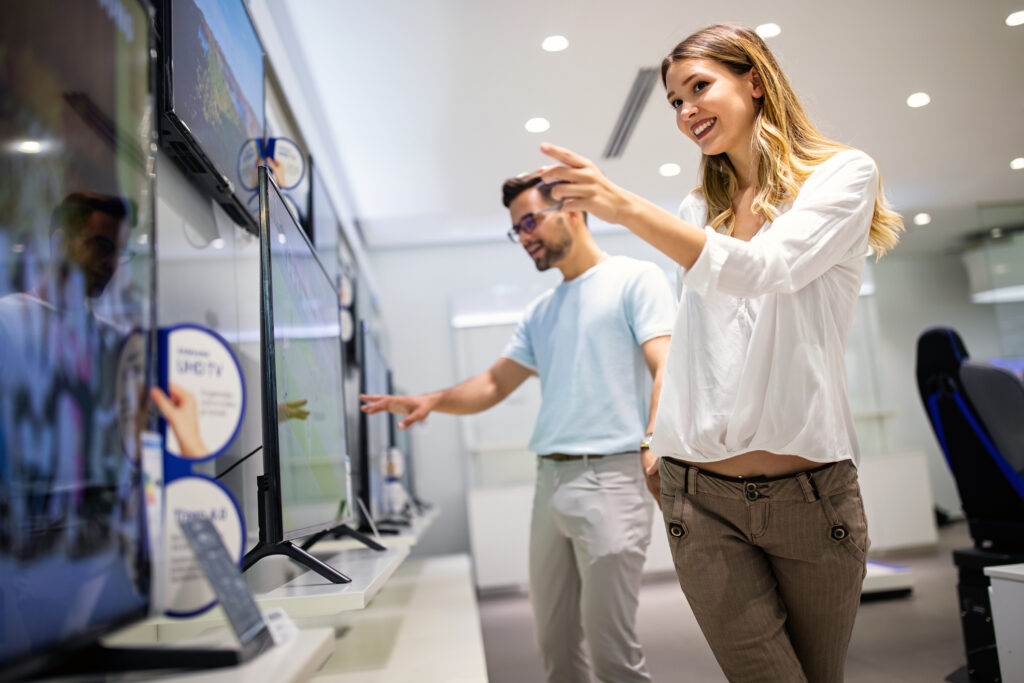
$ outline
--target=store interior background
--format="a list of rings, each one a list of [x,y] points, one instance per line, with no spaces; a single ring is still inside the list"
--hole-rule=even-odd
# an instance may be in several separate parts
[[[783,32],[768,41],[815,121],[828,136],[868,152],[880,165],[889,198],[906,219],[908,231],[896,251],[872,268],[850,344],[851,387],[865,461],[921,452],[934,504],[954,516],[960,511],[956,490],[922,409],[914,377],[915,345],[921,330],[940,323],[958,329],[973,358],[1024,357],[1024,310],[1019,302],[973,303],[981,289],[1024,283],[1024,256],[1018,256],[1013,228],[1024,227],[1024,170],[1011,170],[1010,161],[1024,153],[1024,27],[1006,27],[1006,15],[1021,8],[1019,0],[828,3],[736,1],[724,6],[664,1],[551,3],[529,0],[510,5],[464,1],[355,3],[320,0],[251,0],[248,5],[268,55],[267,115],[269,132],[294,139],[311,154],[326,182],[361,271],[372,282],[387,354],[398,386],[411,393],[449,386],[492,363],[526,302],[561,279],[557,271],[538,274],[528,256],[504,237],[510,221],[499,199],[503,179],[546,163],[537,146],[546,139],[595,159],[612,180],[673,210],[696,182],[698,151],[677,129],[659,83],[655,88],[620,159],[599,159],[639,68],[654,67],[681,38],[711,22],[777,23]],[[259,406],[258,242],[201,193],[161,151],[157,175],[158,323],[198,322],[219,331],[235,348],[247,380],[249,406]],[[414,555],[472,552],[473,496],[482,491],[501,517],[516,517],[520,503],[504,505],[503,491],[528,490],[535,461],[526,450],[539,393],[533,380],[499,408],[475,419],[436,415],[412,431],[418,494],[442,509],[442,515],[414,549]],[[591,227],[604,251],[653,260],[674,278],[672,263],[626,231],[592,219]],[[254,457],[225,478],[251,520],[256,520],[255,481],[259,465]],[[261,442],[258,410],[249,410],[237,440],[215,466],[222,471]],[[541,40],[556,33],[567,37],[571,46],[559,54],[542,51]],[[544,134],[527,133],[523,123],[540,115],[552,123]],[[932,103],[916,110],[906,105],[908,94],[928,92]],[[683,169],[676,177],[661,177],[658,167],[671,161]],[[931,215],[931,224],[916,227],[911,218],[921,211]],[[249,524],[249,547],[255,542],[256,524]],[[512,542],[505,552],[526,557]]]

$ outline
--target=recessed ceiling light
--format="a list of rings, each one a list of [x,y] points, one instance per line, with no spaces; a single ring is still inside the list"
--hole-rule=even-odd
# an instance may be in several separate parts
[[[1011,14],[1007,17],[1005,21],[1006,25],[1011,27],[1018,26],[1024,24],[1024,11],[1019,11]]]
[[[542,49],[549,52],[557,52],[565,50],[569,46],[569,42],[566,37],[559,35],[553,35],[544,39],[542,43]]]
[[[525,127],[528,132],[535,133],[539,133],[547,131],[550,127],[548,120],[542,117],[530,118],[525,124]]]
[[[142,233],[137,237],[136,242],[141,245],[146,245],[148,242],[148,233]]]
[[[286,238],[284,234],[283,233],[278,235],[278,241],[281,245],[286,243]]]
[[[915,108],[922,107],[930,103],[930,97],[927,93],[921,92],[911,94],[907,99],[906,102],[909,107]]]
[[[664,163],[659,168],[659,174],[665,177],[670,177],[678,175],[681,171],[681,167],[675,163]]]
[[[1010,165],[1011,169],[1016,170],[1020,170],[1024,169],[1024,157],[1018,157],[1011,160]]]
[[[220,249],[224,247],[225,243],[224,239],[218,237],[211,241],[210,245],[215,249]]]
[[[915,215],[913,219],[915,225],[921,226],[926,225],[930,223],[932,219],[930,214],[922,212]]]
[[[762,24],[756,27],[755,31],[761,38],[766,39],[778,36],[781,32],[781,29],[779,25],[774,23],[765,23],[767,24]]]
[[[17,144],[17,151],[27,154],[36,154],[42,151],[42,145],[39,141],[31,140],[26,140]]]

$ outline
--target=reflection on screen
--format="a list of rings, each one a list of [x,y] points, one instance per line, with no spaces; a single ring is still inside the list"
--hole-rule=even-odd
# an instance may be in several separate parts
[[[370,512],[374,519],[382,518],[384,511],[382,507],[384,478],[387,470],[390,428],[390,418],[387,411],[373,415],[366,415],[367,435],[366,453],[367,457],[365,464],[367,468],[366,480],[369,484],[368,496]],[[364,361],[363,365],[365,394],[388,394],[387,365],[373,336],[369,333],[364,324]]]
[[[145,395],[148,381],[147,340],[151,325],[152,244],[151,179],[152,106],[149,81],[149,35],[146,14],[135,1],[23,2],[0,23],[0,139],[4,144],[0,174],[0,668],[65,641],[90,639],[120,622],[143,615],[149,603],[149,567],[145,544],[139,464],[139,437],[146,420]]]
[[[342,367],[338,298],[334,288],[274,187],[268,189],[276,382],[277,386],[279,449],[283,531],[286,537],[298,535],[296,531],[322,528],[332,521],[349,516],[349,501],[343,404]]]
[[[217,169],[236,185],[236,194],[241,188],[256,189],[256,167],[254,163],[239,163],[247,159],[251,162],[255,157],[242,154],[253,140],[262,140],[264,123],[263,98],[264,81],[262,48],[241,0],[175,0],[171,5],[171,32],[173,63],[173,108]]]

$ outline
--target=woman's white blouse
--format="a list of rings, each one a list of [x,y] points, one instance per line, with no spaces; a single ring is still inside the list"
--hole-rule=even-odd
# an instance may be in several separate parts
[[[678,272],[682,287],[652,443],[652,453],[693,461],[716,461],[754,450],[796,455],[821,463],[860,458],[850,406],[845,361],[845,348],[859,292],[879,179],[873,159],[858,150],[845,150],[819,165],[807,179],[792,204],[778,207],[782,213],[747,242],[705,228],[708,241],[691,269]],[[706,222],[704,198],[691,193],[680,206],[680,218],[698,226]]]

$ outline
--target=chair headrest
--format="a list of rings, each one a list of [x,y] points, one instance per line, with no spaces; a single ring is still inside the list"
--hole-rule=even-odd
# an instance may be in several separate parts
[[[934,327],[926,330],[919,336],[917,348],[917,366],[916,370],[918,385],[923,389],[928,383],[930,378],[940,375],[950,377],[959,380],[959,366],[970,357],[959,335],[954,329],[947,327]]]

